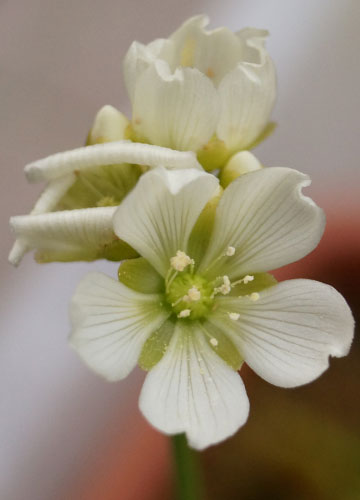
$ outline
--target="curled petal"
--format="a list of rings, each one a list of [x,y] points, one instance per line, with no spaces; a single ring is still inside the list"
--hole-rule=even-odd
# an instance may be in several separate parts
[[[106,246],[118,240],[113,230],[112,217],[117,207],[102,207],[77,210],[54,212],[44,214],[16,216],[10,219],[10,224],[17,238],[26,245],[27,250],[37,249],[37,257],[40,262],[47,262],[53,260],[67,261],[72,260],[92,260],[99,257]]]
[[[125,84],[131,101],[133,104],[136,85],[137,80],[148,67],[158,59],[163,59],[168,60],[172,58],[173,44],[170,40],[161,39],[157,39],[147,45],[144,45],[136,41],[132,43],[125,57],[123,67]]]
[[[218,308],[209,321],[227,333],[239,350],[246,362],[256,373],[269,382],[282,387],[295,387],[312,381],[321,375],[329,366],[329,356],[342,357],[348,353],[354,333],[354,322],[350,309],[341,295],[330,286],[315,281],[298,279],[282,282],[259,293],[256,301],[248,297],[226,297],[218,299]],[[234,311],[240,315],[236,321],[230,320],[228,311]]]
[[[69,174],[65,176],[50,182],[41,195],[30,214],[32,215],[36,215],[45,213],[53,210],[59,201],[76,179],[74,174]],[[11,250],[8,258],[10,263],[16,266],[19,265],[23,257],[30,249],[25,239],[17,239]]]
[[[200,15],[191,18],[184,23],[170,38],[174,45],[173,54],[173,59],[170,63],[171,67],[180,66],[188,66],[196,68],[209,78],[217,88],[225,75],[230,71],[243,59],[244,55],[245,45],[243,40],[229,29],[225,27],[220,27],[213,30],[206,30],[209,20],[207,16]]]
[[[219,92],[221,104],[220,118],[217,127],[217,136],[225,142],[230,151],[248,148],[263,131],[269,120],[276,96],[276,77],[274,65],[264,46],[266,32],[252,29],[247,29],[239,33],[239,38],[243,40],[246,48],[244,61],[240,62],[224,77],[219,86]]]
[[[151,168],[161,166],[169,168],[201,168],[195,157],[194,153],[175,151],[165,148],[146,144],[134,143],[127,141],[119,141],[99,144],[84,147],[65,152],[57,153],[48,157],[29,164],[25,167],[25,172],[27,177],[30,182],[35,182],[54,179],[73,172],[101,166],[128,163],[147,166]]]
[[[155,367],[151,369],[146,378],[140,397],[140,408],[146,418],[158,429],[166,434],[186,433],[190,446],[200,450],[225,439],[235,433],[247,420],[249,409],[249,404],[243,383],[238,373],[228,366],[211,348],[206,341],[199,326],[195,324],[187,326],[178,324],[170,344],[165,354]]]

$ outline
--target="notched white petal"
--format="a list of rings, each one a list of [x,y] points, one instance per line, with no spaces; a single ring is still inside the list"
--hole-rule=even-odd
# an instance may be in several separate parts
[[[72,331],[70,338],[70,344],[90,368],[110,381],[115,381],[126,377],[136,365],[142,348],[146,340],[166,319],[168,314],[161,306],[161,297],[156,294],[143,294],[130,289],[119,282],[100,273],[88,273],[80,283],[72,299],[70,311],[71,315]]]
[[[27,177],[30,182],[34,182],[55,179],[61,176],[78,171],[105,165],[113,165],[125,163],[136,164],[147,166],[151,168],[161,166],[169,168],[201,168],[193,152],[186,152],[174,151],[170,149],[146,144],[135,143],[128,141],[119,141],[101,144],[98,144],[84,147],[65,152],[57,153],[46,158],[31,163],[25,167],[25,172]]]
[[[309,198],[302,194],[301,189],[311,183],[307,176],[295,170],[278,167],[273,167],[256,171],[240,177],[231,183],[225,190],[218,207],[213,231],[208,249],[201,264],[201,271],[205,271],[211,276],[227,274],[231,279],[250,274],[272,270],[302,258],[317,246],[325,226],[325,217],[323,211]],[[229,245],[236,247],[236,254],[230,258],[221,258]]]
[[[209,321],[227,332],[247,363],[256,373],[269,382],[282,387],[293,387],[313,381],[327,369],[329,364],[329,356],[340,357],[345,356],[350,348],[354,332],[354,321],[350,310],[343,297],[332,287],[315,281],[298,279],[286,281],[264,290],[259,295],[258,300],[254,302],[246,297],[236,298],[218,298],[218,308]],[[232,309],[241,314],[236,322],[229,321],[225,312]]]
[[[156,169],[141,176],[135,190],[130,193],[120,205],[114,217],[114,229],[119,238],[125,241],[150,263],[162,276],[166,275],[170,265],[170,259],[180,250],[186,253],[190,234],[203,208],[218,188],[218,180],[212,175],[193,169],[175,170]]]
[[[238,373],[229,367],[213,350],[205,339],[200,328],[194,324],[189,326],[189,330],[179,322],[168,349],[162,359],[147,375],[140,397],[140,408],[144,415],[154,427],[167,434],[186,433],[190,446],[200,450],[226,439],[237,431],[247,420],[249,409],[249,404],[243,383]]]

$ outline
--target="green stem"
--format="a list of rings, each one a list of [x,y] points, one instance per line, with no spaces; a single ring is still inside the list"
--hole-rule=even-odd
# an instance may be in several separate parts
[[[197,453],[188,447],[187,441],[184,434],[180,434],[171,437],[174,455],[176,472],[176,484],[177,500],[201,500],[203,497],[203,491],[200,470]]]

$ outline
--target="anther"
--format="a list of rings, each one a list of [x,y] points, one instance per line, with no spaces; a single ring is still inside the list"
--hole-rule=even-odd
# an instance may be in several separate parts
[[[234,321],[237,321],[239,319],[240,315],[239,313],[231,312],[229,313],[228,314],[230,319]]]
[[[259,293],[255,292],[254,292],[252,293],[251,293],[249,297],[251,301],[255,301],[254,302],[258,300],[259,300],[260,296]]]
[[[254,276],[250,275],[246,275],[243,279],[243,283],[246,284],[254,280]]]
[[[187,266],[191,264],[192,265],[196,262],[192,259],[184,252],[180,250],[176,251],[176,255],[170,258],[170,263],[171,267],[177,271],[183,271]]]
[[[230,257],[234,255],[236,250],[235,247],[231,246],[229,246],[226,251],[225,255]]]
[[[212,338],[211,337],[210,342],[214,347],[218,346],[218,340],[216,338]]]

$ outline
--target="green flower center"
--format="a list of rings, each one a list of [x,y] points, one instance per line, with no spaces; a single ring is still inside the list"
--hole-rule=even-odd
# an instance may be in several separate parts
[[[174,278],[169,284],[166,296],[166,300],[178,318],[200,319],[209,313],[214,301],[214,290],[213,285],[200,275],[188,273],[181,273]]]

